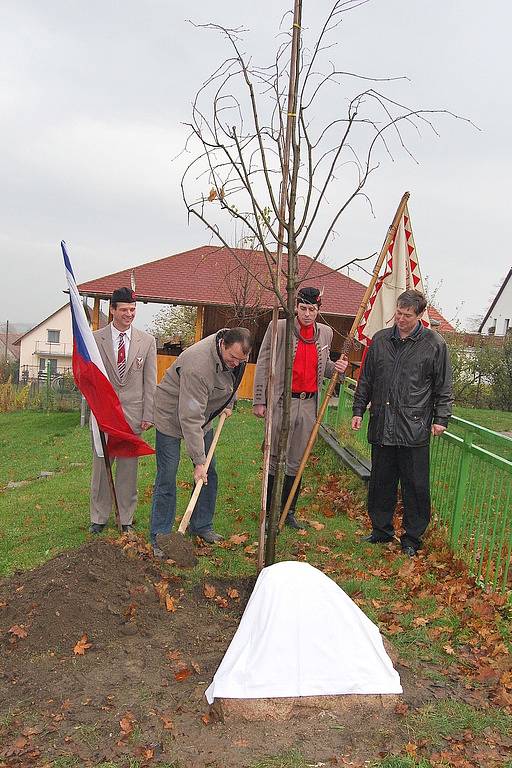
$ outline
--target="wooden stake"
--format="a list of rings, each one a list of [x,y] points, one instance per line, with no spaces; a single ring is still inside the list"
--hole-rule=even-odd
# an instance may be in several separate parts
[[[397,228],[411,193],[405,192],[401,200],[389,229],[374,269],[370,283],[366,290],[346,340],[343,352],[347,353],[352,343],[352,338],[356,331],[372,293],[390,244],[395,236]],[[322,421],[338,380],[338,375],[336,371],[331,379],[324,399],[321,405],[296,476],[280,518],[278,530],[282,530],[284,523],[314,444]]]
[[[300,40],[300,30],[302,4],[301,0],[295,0],[290,63],[290,69],[286,131],[283,153],[283,164],[280,194],[280,211],[275,272],[278,288],[280,281],[285,228],[284,224],[287,207],[290,152],[293,129],[296,119],[296,97],[298,70],[298,56]],[[259,526],[258,554],[257,563],[258,573],[263,568],[265,559],[265,532],[268,476],[269,470],[274,397],[274,389],[279,311],[280,304],[276,296],[272,319],[272,331],[269,370],[267,384],[267,390],[261,500]],[[274,493],[279,493],[278,483],[274,483]]]

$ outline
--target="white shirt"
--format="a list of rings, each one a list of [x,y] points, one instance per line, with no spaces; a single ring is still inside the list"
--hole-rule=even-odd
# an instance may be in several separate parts
[[[113,323],[110,324],[111,328],[113,345],[114,354],[114,358],[116,362],[118,357],[119,337],[121,333],[124,333],[125,355],[126,359],[128,358],[130,342],[131,340],[131,325],[128,330],[123,332],[118,330]]]

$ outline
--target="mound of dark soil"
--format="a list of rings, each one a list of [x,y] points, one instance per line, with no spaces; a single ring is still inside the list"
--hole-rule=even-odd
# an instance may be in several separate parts
[[[372,715],[372,725],[360,721],[337,723],[329,714],[311,721],[227,725],[211,720],[204,693],[233,635],[255,579],[225,582],[210,579],[207,589],[203,583],[189,589],[181,577],[152,558],[148,547],[140,540],[125,538],[120,544],[100,539],[61,555],[32,571],[15,575],[0,584],[0,766],[43,766],[60,756],[77,756],[80,765],[95,765],[109,759],[126,766],[134,757],[143,765],[178,762],[184,768],[246,766],[262,755],[279,753],[294,748],[317,759],[349,754],[363,758],[382,749],[388,752],[395,737],[402,741],[399,720],[394,714]],[[417,701],[429,698],[429,690],[415,682],[408,691]]]

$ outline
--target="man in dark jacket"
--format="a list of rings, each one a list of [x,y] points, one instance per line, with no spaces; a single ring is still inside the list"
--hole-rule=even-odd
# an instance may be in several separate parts
[[[373,544],[392,540],[394,535],[393,520],[399,481],[402,493],[404,534],[401,538],[402,551],[411,557],[415,555],[430,519],[429,454],[430,435],[439,436],[446,430],[453,400],[451,366],[446,344],[439,334],[423,326],[421,319],[427,303],[423,294],[415,290],[407,290],[398,297],[394,325],[375,334],[364,363],[354,397],[352,427],[355,431],[360,428],[365,410],[370,403],[368,439],[372,447],[372,466],[368,495],[368,509],[373,528],[371,534],[364,539]]]

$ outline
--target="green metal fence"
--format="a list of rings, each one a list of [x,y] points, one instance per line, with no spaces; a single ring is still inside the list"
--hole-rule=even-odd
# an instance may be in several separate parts
[[[434,518],[446,531],[452,550],[468,564],[470,572],[479,583],[503,591],[510,587],[510,562],[512,551],[512,439],[455,416],[451,419],[449,428],[442,436],[431,441],[431,489]],[[341,387],[338,400],[333,398],[324,422],[339,434],[339,441],[369,458],[370,452],[366,437],[366,423],[357,433],[350,430],[353,396],[356,382],[347,378]]]

